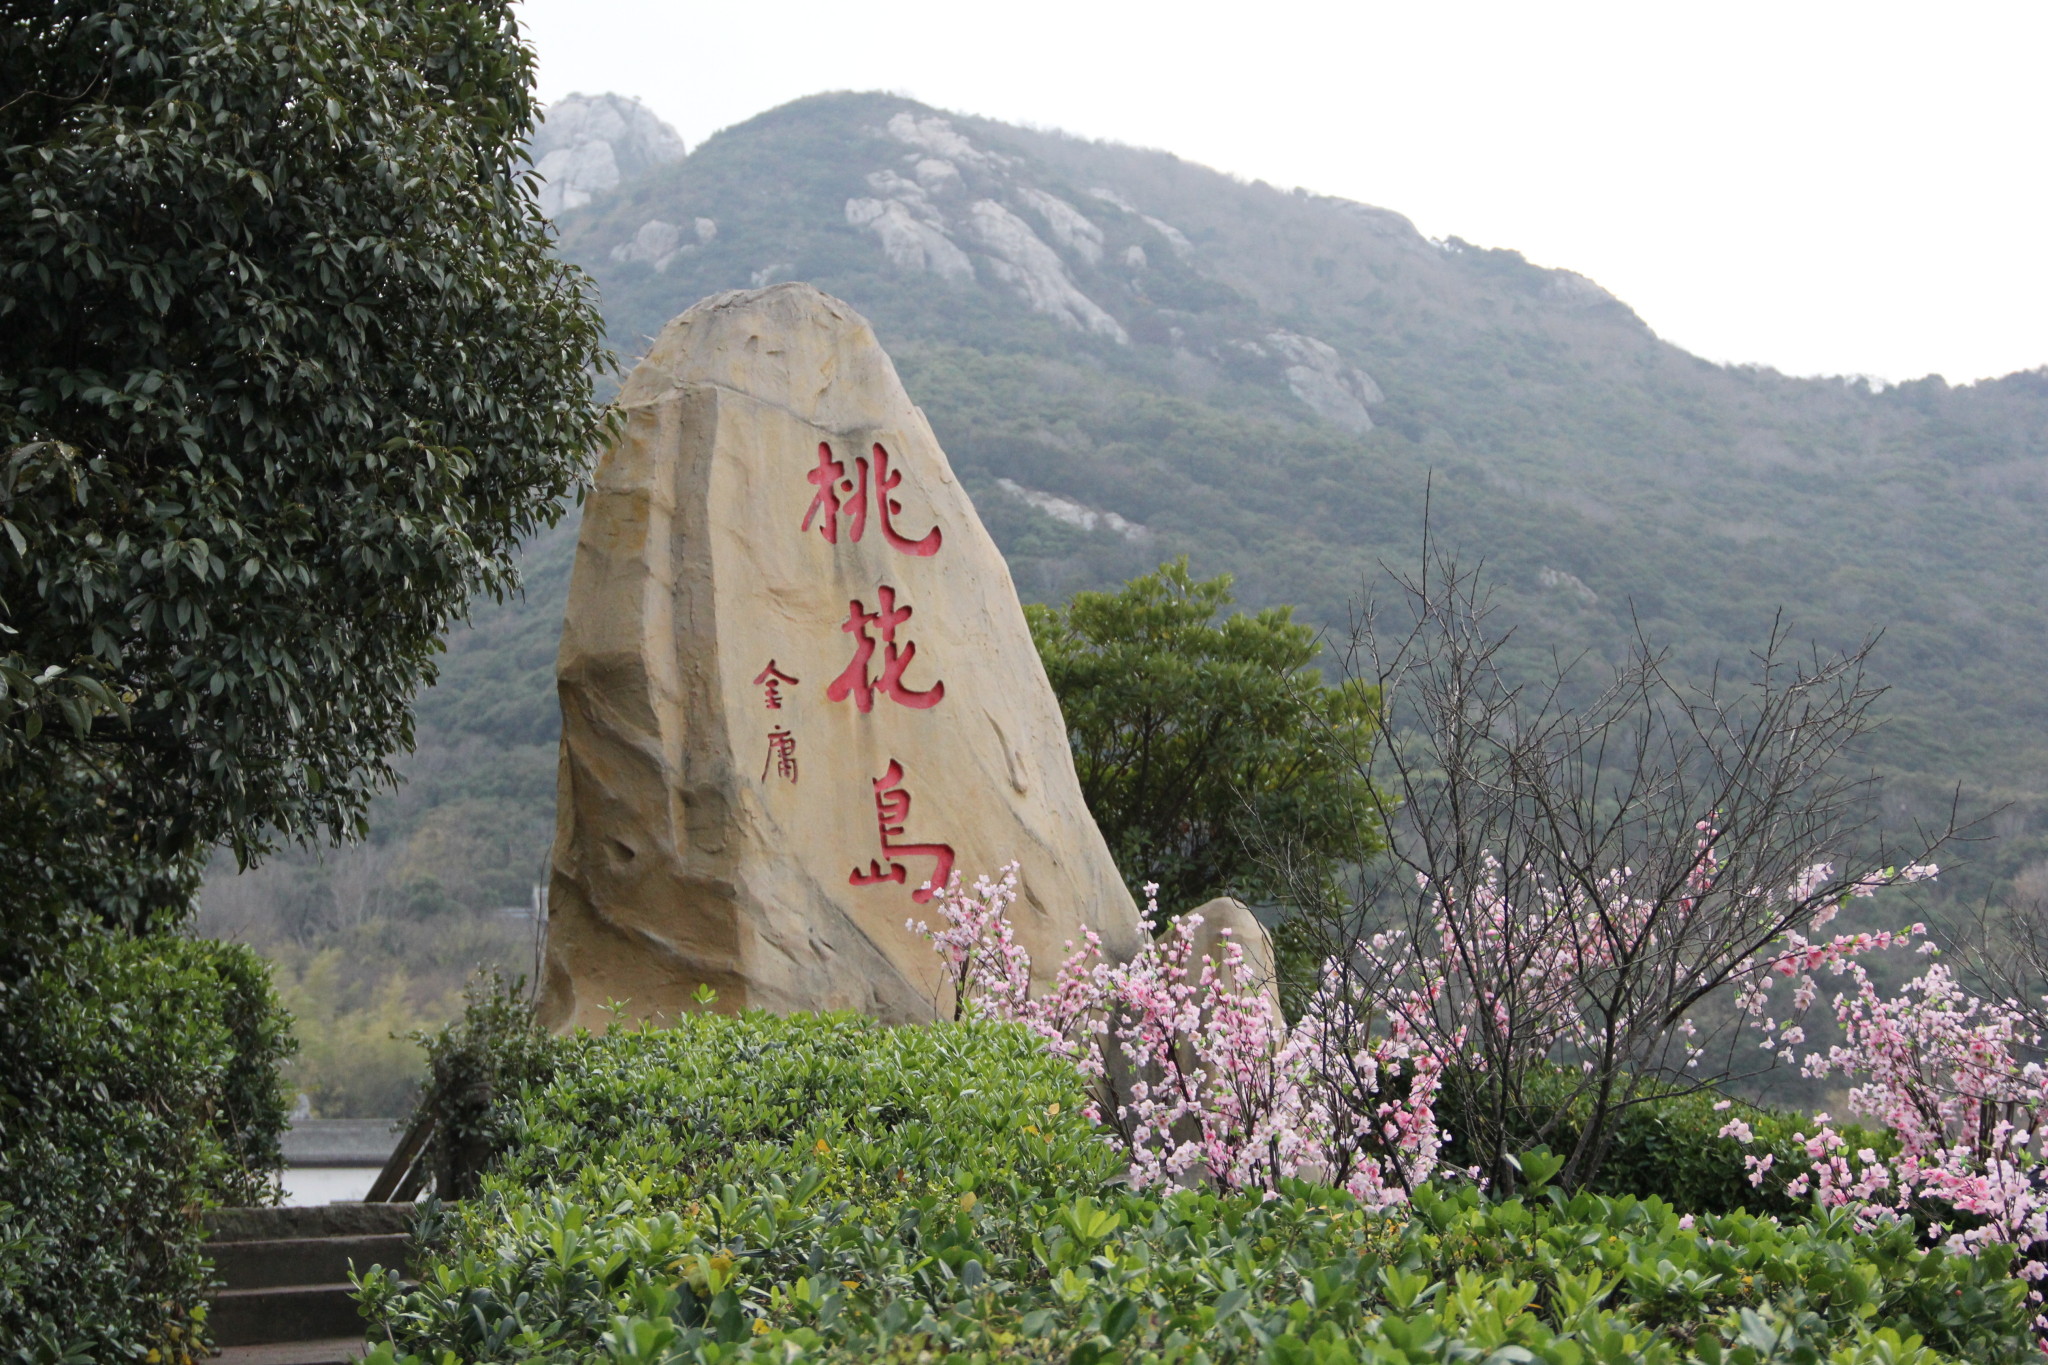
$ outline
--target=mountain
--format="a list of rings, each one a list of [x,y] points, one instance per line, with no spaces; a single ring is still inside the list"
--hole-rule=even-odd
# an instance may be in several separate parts
[[[1711,364],[1662,341],[1629,308],[1586,277],[1457,240],[1430,240],[1394,211],[1231,178],[1173,156],[944,113],[892,95],[840,93],[799,100],[719,133],[691,151],[632,100],[580,96],[555,106],[534,145],[566,254],[596,278],[615,346],[629,363],[671,316],[716,291],[801,278],[847,300],[873,320],[1030,599],[1112,584],[1184,552],[1200,573],[1233,572],[1241,604],[1299,603],[1306,618],[1339,628],[1377,563],[1414,563],[1429,489],[1433,534],[1488,562],[1525,661],[1580,655],[1589,680],[1619,658],[1636,624],[1696,674],[1744,659],[1783,608],[1799,636],[1836,648],[1883,630],[1875,666],[1891,690],[1866,758],[1890,777],[1888,819],[1933,809],[1958,783],[1975,810],[2008,803],[1978,864],[2005,876],[2048,854],[2040,829],[2048,778],[2048,530],[2048,369],[1954,388],[1936,376],[1892,387]],[[394,914],[523,904],[551,828],[555,719],[550,669],[575,530],[568,525],[528,547],[528,593],[452,636],[442,682],[424,697],[410,784],[378,810],[383,904]],[[290,864],[317,921],[323,871]]]
[[[1229,178],[1172,156],[945,114],[893,96],[842,93],[803,100],[747,121],[560,220],[563,251],[597,277],[617,347],[630,357],[674,313],[717,290],[801,277],[847,299],[873,319],[1032,596],[1053,597],[1188,552],[1202,571],[1234,571],[1245,602],[1295,601],[1323,623],[1341,623],[1363,573],[1381,559],[1413,560],[1428,476],[1438,530],[1492,561],[1504,606],[1533,650],[1591,650],[1593,668],[1615,656],[1634,618],[1696,668],[1743,657],[1782,606],[1801,632],[1838,646],[1879,630],[1891,725],[1870,751],[1878,766],[1931,791],[1954,784],[2031,801],[2048,786],[2042,678],[2048,627],[2039,599],[2048,565],[2048,369],[1958,388],[1933,377],[1890,388],[1710,364],[1660,340],[1628,307],[1582,275],[1532,266],[1517,253],[1425,238],[1392,211]]]

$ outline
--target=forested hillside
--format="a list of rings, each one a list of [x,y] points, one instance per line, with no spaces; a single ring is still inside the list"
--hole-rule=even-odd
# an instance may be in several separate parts
[[[1531,266],[1514,253],[1425,240],[1395,213],[1236,181],[1168,156],[940,115],[895,98],[844,94],[800,101],[735,128],[563,222],[563,250],[599,278],[616,345],[630,355],[672,314],[718,289],[803,277],[849,300],[875,321],[1031,595],[1054,596],[1185,550],[1202,570],[1236,572],[1246,602],[1297,601],[1317,620],[1340,621],[1364,570],[1414,553],[1425,474],[1435,471],[1438,530],[1489,558],[1531,644],[1610,652],[1636,612],[1648,631],[1702,665],[1744,653],[1780,606],[1817,639],[1844,644],[1879,628],[1894,721],[1872,758],[1891,773],[2032,797],[2048,778],[2040,678],[2048,647],[2040,590],[2048,567],[2048,373],[1954,389],[1933,378],[1888,389],[1710,365],[1662,342],[1624,306],[1582,276]],[[1065,524],[997,485],[999,479],[1140,525],[1149,533]],[[714,224],[657,254],[665,224]]]
[[[1670,346],[1594,282],[1499,250],[1425,239],[1398,213],[1232,179],[1173,157],[943,114],[892,96],[839,93],[796,102],[733,128],[559,216],[561,250],[598,280],[613,344],[629,362],[667,319],[709,293],[801,278],[850,301],[874,322],[1031,599],[1114,583],[1183,552],[1202,574],[1235,573],[1240,604],[1299,603],[1306,619],[1339,627],[1378,563],[1415,561],[1428,485],[1436,535],[1489,562],[1529,667],[1561,652],[1596,681],[1637,623],[1696,673],[1743,658],[1782,607],[1800,636],[1838,647],[1883,630],[1876,670],[1892,689],[1867,760],[1890,777],[1890,818],[1930,809],[1958,784],[1973,810],[2010,803],[1961,884],[1980,889],[2044,856],[2037,813],[2048,784],[2042,677],[2048,672],[2048,371],[1955,388],[1934,377],[1890,388],[1712,365]],[[526,598],[479,609],[475,628],[452,639],[441,683],[423,699],[410,784],[381,807],[373,847],[319,864],[295,859],[209,892],[209,919],[312,948],[353,934],[349,961],[370,962],[372,941],[427,962],[472,922],[513,959],[524,940],[500,908],[526,904],[552,828],[554,717],[551,668],[574,526],[529,547]],[[443,998],[452,961],[419,978],[417,1009]]]

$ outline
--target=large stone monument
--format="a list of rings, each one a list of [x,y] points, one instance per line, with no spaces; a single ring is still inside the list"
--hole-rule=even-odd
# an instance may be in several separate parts
[[[717,1008],[856,1009],[893,1022],[928,1020],[953,1008],[937,955],[905,922],[939,920],[931,884],[1020,864],[1021,895],[1011,918],[1043,981],[1086,923],[1118,960],[1137,951],[1141,923],[1080,794],[1060,713],[1036,653],[1005,564],[868,324],[847,306],[803,284],[706,299],[666,327],[621,394],[624,428],[600,464],[584,516],[558,664],[563,731],[542,1016],[552,1027],[603,1026],[615,1001],[630,1019],[679,1015],[703,984],[717,990]]]

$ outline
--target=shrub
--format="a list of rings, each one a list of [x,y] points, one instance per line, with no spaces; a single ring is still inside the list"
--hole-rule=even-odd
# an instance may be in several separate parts
[[[1606,1196],[1660,1197],[1682,1214],[1721,1214],[1742,1210],[1791,1218],[1805,1215],[1812,1200],[1786,1193],[1786,1183],[1811,1165],[1804,1147],[1794,1136],[1813,1132],[1817,1125],[1800,1115],[1732,1103],[1713,1088],[1688,1093],[1662,1096],[1625,1108],[1612,1120],[1611,1143],[1590,1189]],[[1526,1130],[1517,1135],[1517,1146],[1524,1149],[1547,1143],[1568,1151],[1583,1131],[1586,1107],[1563,1079],[1547,1086],[1539,1075],[1530,1095]],[[1444,1164],[1456,1168],[1472,1164],[1467,1147],[1454,1130],[1445,1148]],[[1772,1175],[1760,1185],[1752,1181],[1747,1158],[1766,1154],[1774,1156]],[[1858,1145],[1889,1151],[1897,1145],[1888,1135],[1857,1129],[1853,1133]],[[1749,1125],[1754,1140],[1746,1144],[1722,1131],[1737,1116]]]
[[[1785,1186],[1794,1194],[1811,1189],[1821,1205],[1853,1209],[1862,1218],[1904,1218],[1929,1223],[1957,1253],[1999,1243],[2017,1248],[2036,1303],[2048,1307],[2048,1185],[2042,1128],[2048,1117],[2048,1070],[2041,1065],[2040,1006],[1974,997],[1945,965],[1934,964],[1888,999],[1860,963],[1838,957],[1834,972],[1850,975],[1856,989],[1836,994],[1833,1008],[1844,1042],[1804,1058],[1806,1075],[1838,1074],[1854,1082],[1846,1096],[1850,1111],[1886,1124],[1895,1141],[1880,1149],[1861,1141],[1862,1133],[1820,1115],[1803,1144],[1804,1164]],[[1754,1021],[1772,1046],[1790,1048],[1805,1041],[1804,1030],[1766,1015]],[[1767,1154],[1748,1159],[1759,1183],[1775,1170],[1775,1158]],[[1796,975],[1795,999],[1819,995],[1811,973]],[[1749,1140],[1745,1124],[1731,1124],[1730,1133]],[[2048,1334],[2048,1312],[2038,1322]]]
[[[1173,914],[1222,894],[1257,903],[1288,895],[1294,878],[1306,878],[1327,895],[1342,868],[1371,856],[1383,846],[1377,799],[1352,760],[1368,746],[1379,701],[1368,688],[1348,682],[1330,687],[1313,666],[1322,646],[1314,628],[1294,621],[1288,606],[1225,616],[1233,601],[1230,576],[1196,581],[1184,555],[1114,592],[1080,592],[1065,607],[1026,606],[1033,638],[1064,714],[1084,799],[1135,896],[1158,899]],[[1283,874],[1269,846],[1277,841],[1288,850]]]
[[[181,1365],[204,1352],[204,1296],[210,1277],[197,1216],[206,1205],[275,1199],[285,1109],[277,1068],[290,1046],[287,1020],[275,1006],[261,962],[245,948],[182,938],[90,935],[40,951],[31,967],[0,974],[0,1054],[8,1058],[0,1101],[0,1244],[8,1270],[0,1279],[0,1359],[12,1362],[157,1358]]]
[[[553,1070],[554,1052],[547,1034],[535,1021],[523,977],[510,980],[493,968],[476,976],[466,990],[463,1017],[431,1035],[421,1032],[411,1036],[427,1050],[428,1076],[415,1113],[432,1116],[434,1125],[426,1156],[436,1192],[442,1198],[472,1197],[484,1168],[508,1147],[507,1112],[525,1086],[544,1082]]]
[[[914,921],[948,965],[957,1011],[1023,1024],[1044,1039],[1054,1055],[1070,1059],[1092,1083],[1088,1114],[1111,1131],[1128,1160],[1134,1187],[1201,1177],[1224,1189],[1275,1189],[1281,1180],[1298,1176],[1331,1182],[1374,1208],[1399,1203],[1435,1167],[1440,1141],[1433,1109],[1437,1073],[1430,1060],[1390,1033],[1345,1036],[1328,1025],[1349,1005],[1342,972],[1331,970],[1291,1027],[1227,928],[1207,952],[1197,944],[1204,918],[1196,911],[1179,917],[1127,963],[1108,961],[1092,929],[1063,962],[1049,990],[1033,997],[1030,958],[1012,935],[1006,913],[1018,894],[1015,863],[995,883],[982,878],[969,892],[956,873],[939,904],[940,928]],[[1158,917],[1148,888],[1148,919]]]
[[[238,944],[180,940],[180,949],[209,964],[219,983],[221,1016],[233,1046],[225,1065],[212,1127],[223,1144],[225,1161],[215,1179],[214,1196],[224,1206],[247,1206],[277,1202],[281,1198],[282,1136],[288,1124],[288,1098],[281,1070],[296,1049],[291,1017],[283,1010],[270,980],[269,964],[251,949]]]
[[[774,1018],[689,1016],[671,1030],[560,1041],[554,1078],[528,1091],[507,1116],[517,1140],[471,1204],[452,1210],[414,1289],[381,1269],[363,1276],[361,1295],[383,1343],[372,1360],[664,1362],[993,1360],[1342,1361],[1652,1362],[1832,1359],[1842,1365],[1930,1365],[1945,1358],[2001,1365],[2032,1357],[2026,1310],[2002,1252],[1971,1258],[1918,1250],[1907,1226],[1864,1231],[1837,1214],[1791,1225],[1745,1213],[1685,1220],[1664,1201],[1543,1193],[1500,1202],[1423,1185],[1406,1210],[1369,1211],[1339,1192],[1288,1180],[1274,1196],[1124,1187],[1122,1157],[1077,1111],[1086,1098],[1081,1078],[1020,1026],[980,1021],[891,1030],[848,1016]]]

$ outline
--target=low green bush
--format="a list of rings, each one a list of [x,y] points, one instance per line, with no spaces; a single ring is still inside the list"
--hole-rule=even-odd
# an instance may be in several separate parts
[[[1605,1157],[1586,1188],[1597,1194],[1661,1198],[1682,1214],[1715,1214],[1739,1211],[1800,1218],[1811,1207],[1811,1200],[1786,1194],[1786,1183],[1813,1164],[1799,1138],[1816,1130],[1811,1118],[1730,1100],[1709,1087],[1684,1094],[1658,1096],[1623,1109],[1616,1116]],[[1535,1077],[1519,1146],[1546,1145],[1558,1152],[1571,1152],[1583,1134],[1586,1105],[1569,1103],[1567,1077]],[[1444,1149],[1444,1164],[1460,1169],[1474,1159],[1459,1139],[1456,1096],[1448,1093],[1437,1106],[1453,1136]],[[1897,1149],[1890,1135],[1839,1123],[1835,1127],[1851,1144],[1889,1154]],[[1732,1118],[1748,1124],[1754,1139],[1746,1144],[1720,1134]],[[1762,1183],[1752,1183],[1747,1158],[1771,1158]]]
[[[428,1074],[415,1108],[415,1119],[429,1115],[433,1121],[426,1157],[436,1195],[444,1199],[473,1197],[484,1170],[513,1144],[511,1103],[525,1087],[543,1082],[551,1075],[558,1049],[533,1016],[523,977],[509,979],[493,968],[476,974],[466,988],[464,1014],[435,1033],[415,1032],[410,1038],[425,1050]]]
[[[0,1262],[0,1360],[12,1365],[48,1362],[146,1360],[181,1365],[205,1355],[204,1298],[211,1279],[198,1216],[206,1206],[275,1200],[286,1109],[278,1068],[291,1045],[287,1019],[277,1007],[262,962],[243,947],[169,936],[130,938],[95,933],[41,942],[33,955],[11,950],[0,982]]]
[[[1083,1114],[1080,1078],[1019,1027],[982,1023],[889,1029],[856,1018],[696,1015],[668,1030],[559,1041],[552,1076],[506,1110],[512,1144],[476,1199],[437,1214],[416,1287],[378,1269],[360,1282],[380,1362],[728,1362],[997,1360],[1268,1361],[1289,1365],[1436,1360],[1511,1365],[1673,1361],[2012,1365],[2035,1354],[2023,1288],[2001,1254],[1967,1258],[1918,1249],[1911,1227],[1860,1229],[1834,1215],[1786,1222],[1743,1212],[1684,1219],[1664,1200],[1545,1192],[1493,1203],[1471,1188],[1420,1190],[1410,1208],[1374,1214],[1326,1188],[1290,1183],[1276,1199],[1126,1187],[1123,1162]]]
[[[1682,1212],[1720,1213],[1738,1210],[1792,1217],[1803,1216],[1813,1201],[1785,1193],[1787,1180],[1813,1166],[1800,1137],[1814,1133],[1817,1125],[1806,1116],[1739,1103],[1717,1110],[1724,1099],[1716,1090],[1702,1090],[1689,1095],[1665,1097],[1626,1109],[1618,1116],[1613,1143],[1592,1187],[1596,1192],[1662,1197]],[[1839,1123],[1836,1129],[1855,1147],[1869,1147],[1887,1153],[1896,1151],[1896,1142],[1887,1134]],[[1747,1144],[1719,1134],[1732,1118],[1747,1123],[1755,1138]],[[1746,1158],[1772,1158],[1762,1183],[1752,1183]],[[1567,1143],[1578,1138],[1577,1125],[1568,1123],[1562,1136]]]

